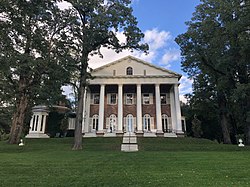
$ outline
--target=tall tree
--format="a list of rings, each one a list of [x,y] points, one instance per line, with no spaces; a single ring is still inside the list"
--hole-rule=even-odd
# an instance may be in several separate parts
[[[224,143],[231,143],[230,133],[237,133],[238,128],[245,128],[247,125],[247,113],[250,107],[249,103],[250,99],[249,94],[249,46],[250,34],[249,30],[250,20],[249,14],[250,6],[249,1],[239,0],[223,1],[225,0],[201,0],[201,4],[195,8],[196,10],[191,21],[187,23],[188,27],[188,31],[176,38],[176,42],[180,45],[183,58],[182,65],[183,69],[192,77],[198,81],[198,77],[201,72],[205,76],[209,77],[209,85],[213,87],[214,94],[217,101],[219,117],[224,140]],[[233,110],[237,108],[243,116],[239,117]],[[243,92],[244,97],[240,97],[239,90]]]
[[[64,37],[67,25],[62,19],[67,12],[62,12],[57,8],[56,1],[46,0],[42,1],[32,0],[22,0],[18,1],[12,0],[2,0],[0,3],[0,50],[0,75],[2,79],[0,83],[4,87],[1,87],[1,95],[5,95],[13,99],[6,99],[1,102],[5,105],[13,104],[15,108],[12,120],[9,143],[13,144],[18,143],[23,129],[27,109],[33,104],[35,99],[41,99],[45,102],[51,102],[55,96],[61,94],[61,83],[69,76],[63,63],[67,61],[67,57],[63,62],[62,58],[67,52],[63,46]],[[49,99],[44,100],[45,97]]]
[[[85,89],[87,85],[86,79],[91,76],[88,71],[88,59],[89,55],[97,54],[101,56],[100,49],[102,47],[106,47],[115,50],[116,52],[120,52],[125,49],[133,49],[147,51],[149,46],[140,42],[144,35],[138,27],[136,19],[132,14],[131,0],[66,0],[73,6],[69,7],[72,13],[71,32],[68,37],[72,43],[71,48],[73,58],[77,67],[79,78],[79,84],[78,101],[75,130],[75,136],[73,150],[77,150],[82,149],[82,141],[83,101]],[[122,32],[126,38],[126,42],[120,42],[117,36],[117,32]]]

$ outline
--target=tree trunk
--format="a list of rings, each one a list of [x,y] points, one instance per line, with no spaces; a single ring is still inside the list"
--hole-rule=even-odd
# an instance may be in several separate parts
[[[228,114],[226,106],[226,99],[223,93],[219,93],[219,90],[218,93],[218,102],[220,115],[219,115],[221,127],[222,129],[223,139],[223,143],[226,144],[231,144],[231,140],[229,130],[229,123]]]
[[[74,137],[74,144],[72,150],[81,150],[82,148],[82,131],[83,113],[83,104],[84,100],[86,83],[87,75],[87,65],[88,67],[87,61],[84,61],[82,64],[81,68],[82,70],[80,76],[80,82],[78,98],[78,102],[76,116],[75,130]]]
[[[10,134],[10,137],[8,143],[13,144],[18,144],[20,140],[22,133],[25,118],[25,114],[28,107],[28,99],[26,95],[24,94],[22,94],[21,98],[20,96],[20,101],[19,101],[15,112],[13,117],[12,122]]]
[[[75,128],[74,139],[74,145],[72,149],[73,150],[81,150],[82,148],[82,130],[83,114],[83,105],[84,91],[84,87],[80,86],[79,91],[78,103],[77,107],[76,118]]]

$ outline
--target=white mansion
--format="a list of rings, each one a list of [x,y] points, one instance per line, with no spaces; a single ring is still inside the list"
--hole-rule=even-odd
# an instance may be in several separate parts
[[[185,129],[185,121],[182,122],[178,88],[181,75],[136,58],[131,56],[126,57],[118,60],[93,70],[92,75],[94,79],[89,80],[89,86],[85,95],[84,106],[83,127],[82,131],[85,136],[119,136],[126,132],[133,132],[141,136],[183,136]],[[39,123],[39,118],[37,121],[33,119],[30,125],[30,131],[28,137],[39,133],[42,138],[42,134],[46,134],[44,125],[34,129],[34,126],[44,123],[45,120]],[[72,118],[69,124],[69,129],[74,129],[74,124]],[[31,131],[38,128],[40,132]],[[46,115],[47,111],[42,114],[40,109],[41,115]]]

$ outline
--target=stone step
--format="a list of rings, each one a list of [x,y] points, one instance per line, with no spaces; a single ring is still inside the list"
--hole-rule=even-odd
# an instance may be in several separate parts
[[[137,138],[135,137],[123,137],[123,143],[126,143],[124,144],[129,143],[135,144],[136,142],[137,144]]]
[[[121,147],[121,151],[128,152],[134,152],[138,151],[138,145],[136,144],[122,144]]]
[[[164,133],[164,137],[175,137],[176,139],[177,135],[174,133]]]

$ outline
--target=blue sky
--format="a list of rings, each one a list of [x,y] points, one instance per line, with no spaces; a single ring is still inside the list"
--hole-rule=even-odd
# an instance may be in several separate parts
[[[143,31],[145,35],[144,42],[148,43],[150,48],[148,56],[140,52],[135,52],[131,54],[128,50],[118,54],[114,52],[107,49],[101,49],[104,57],[105,58],[101,59],[97,56],[91,57],[89,65],[93,68],[96,68],[123,57],[128,55],[132,55],[154,64],[168,69],[174,71],[183,75],[181,81],[181,83],[179,87],[180,91],[180,97],[182,101],[185,101],[183,95],[192,91],[191,85],[193,80],[189,80],[186,75],[181,69],[181,59],[179,46],[175,43],[174,39],[180,34],[184,33],[187,29],[185,22],[190,20],[194,11],[196,6],[200,3],[200,0],[133,0],[132,7],[134,11],[134,16],[137,17],[138,23],[139,28]],[[121,41],[126,39],[121,33],[117,33],[118,37]]]

